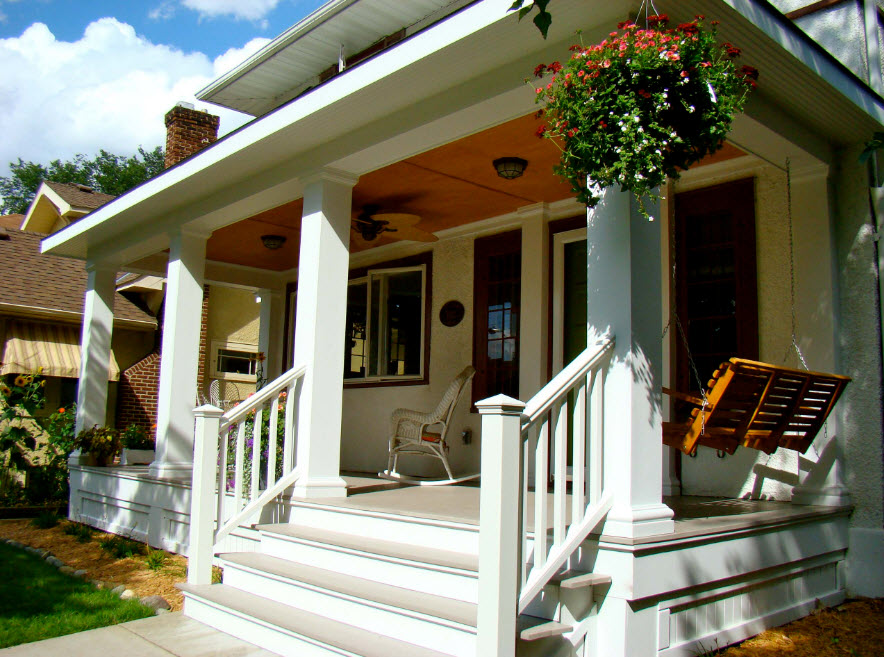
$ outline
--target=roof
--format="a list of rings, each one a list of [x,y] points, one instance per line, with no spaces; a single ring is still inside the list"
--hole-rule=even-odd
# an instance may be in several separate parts
[[[10,228],[19,229],[21,225],[24,218],[24,214],[12,214],[8,215],[4,215],[0,216],[0,227],[5,228]]]
[[[40,241],[43,235],[9,228],[5,230],[9,239],[0,239],[0,278],[4,283],[0,288],[0,313],[8,315],[54,318],[58,321],[78,322],[82,321],[87,276],[83,262],[66,258],[40,253]],[[114,304],[115,324],[132,328],[149,329],[157,326],[156,319],[117,292]]]
[[[103,205],[117,197],[110,195],[95,191],[91,187],[76,183],[62,183],[47,180],[43,183],[57,193],[61,198],[72,206],[79,208],[95,209]]]

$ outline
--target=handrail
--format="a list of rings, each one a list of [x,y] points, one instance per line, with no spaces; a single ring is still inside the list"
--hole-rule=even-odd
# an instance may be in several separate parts
[[[231,518],[214,533],[214,544],[217,545],[234,529],[245,519],[249,517],[252,513],[261,508],[277,497],[296,482],[299,477],[300,479],[301,472],[297,467],[281,478],[271,487],[267,489],[257,498],[248,504],[236,515]]]
[[[259,391],[241,402],[222,415],[221,430],[225,429],[236,422],[251,410],[265,403],[287,386],[294,380],[302,377],[306,371],[306,365],[295,365],[289,370],[267,384]]]
[[[601,338],[594,344],[589,346],[564,368],[547,384],[527,402],[523,414],[523,431],[535,423],[547,411],[593,369],[597,367],[608,355],[614,347],[615,341],[613,337],[607,336]]]

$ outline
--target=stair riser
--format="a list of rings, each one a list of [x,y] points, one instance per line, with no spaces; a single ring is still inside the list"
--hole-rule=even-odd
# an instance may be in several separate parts
[[[387,515],[372,515],[350,509],[294,504],[292,510],[291,519],[301,526],[310,527],[358,536],[368,537],[469,554],[478,554],[478,527],[460,526],[403,516]]]
[[[353,653],[315,642],[308,638],[286,632],[275,627],[268,626],[254,619],[205,602],[201,599],[185,595],[184,611],[185,615],[233,636],[246,637],[248,642],[277,654],[294,657],[360,657]]]
[[[472,657],[475,653],[475,629],[446,621],[406,612],[402,610],[343,595],[254,571],[239,568],[232,564],[224,564],[224,584],[282,603],[406,642],[460,657]]]
[[[264,534],[262,541],[262,553],[295,562],[378,582],[422,592],[474,603],[478,602],[478,575],[473,572],[436,568],[416,562],[409,562],[341,549],[336,549],[332,546],[268,534]]]

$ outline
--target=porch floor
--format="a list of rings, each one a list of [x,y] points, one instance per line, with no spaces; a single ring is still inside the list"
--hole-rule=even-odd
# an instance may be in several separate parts
[[[479,487],[474,485],[430,486],[410,486],[359,475],[343,475],[348,484],[348,497],[297,501],[342,508],[421,518],[452,523],[479,526]],[[732,499],[695,496],[668,496],[662,501],[674,511],[675,532],[634,539],[603,536],[604,540],[616,543],[636,544],[675,540],[706,534],[711,534],[761,526],[795,522],[804,519],[846,512],[845,508],[801,505],[767,500]],[[529,504],[533,506],[533,493],[529,492]],[[533,514],[529,514],[529,524],[533,519]],[[552,505],[552,493],[548,503]]]

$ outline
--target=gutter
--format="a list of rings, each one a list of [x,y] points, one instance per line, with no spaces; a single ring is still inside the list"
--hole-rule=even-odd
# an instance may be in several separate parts
[[[17,317],[46,320],[57,322],[66,322],[74,324],[82,324],[84,315],[81,313],[70,311],[0,302],[0,313],[8,315],[13,318]],[[151,331],[157,328],[156,320],[151,321],[145,320],[137,320],[114,317],[114,327],[145,331]]]

